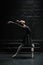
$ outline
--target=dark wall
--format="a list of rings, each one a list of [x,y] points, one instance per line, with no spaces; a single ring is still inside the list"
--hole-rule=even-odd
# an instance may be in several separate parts
[[[26,20],[26,22],[30,27],[32,31],[32,39],[42,39],[43,41],[43,17],[42,12],[43,14],[42,8],[42,4],[41,6],[42,0],[11,0],[13,1],[9,0],[2,0],[4,1],[1,0],[1,13],[0,11],[1,15],[0,17],[1,19],[0,18],[1,27],[3,27],[2,24],[6,24],[9,20],[15,21],[17,19],[22,19]]]

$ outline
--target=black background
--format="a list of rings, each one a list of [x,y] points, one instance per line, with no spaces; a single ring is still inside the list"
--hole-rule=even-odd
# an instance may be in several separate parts
[[[4,31],[3,26],[4,28],[4,24],[5,26],[9,20],[15,21],[16,19],[20,19],[18,20],[23,19],[26,21],[27,25],[29,25],[32,31],[32,39],[39,40],[43,40],[43,9],[42,4],[43,6],[42,0],[0,0],[0,5],[1,3],[0,8],[1,12],[0,13],[1,14],[0,17],[0,25],[1,27],[0,26],[1,30],[0,36],[2,32],[3,33]],[[2,35],[3,38],[3,34]],[[12,24],[12,26],[13,26],[13,25]],[[7,37],[7,39],[8,39],[8,38]]]

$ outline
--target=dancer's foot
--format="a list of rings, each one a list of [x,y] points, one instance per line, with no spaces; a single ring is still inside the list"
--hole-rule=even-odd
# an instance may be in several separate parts
[[[12,55],[12,57],[16,57],[17,54],[13,54],[15,55]]]

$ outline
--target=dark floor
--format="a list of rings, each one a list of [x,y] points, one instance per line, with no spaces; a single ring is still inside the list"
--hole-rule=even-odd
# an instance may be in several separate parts
[[[11,54],[6,54],[0,53],[0,65],[43,65],[43,53],[35,54],[35,55],[34,59],[32,59],[30,54],[26,55],[16,55],[18,56],[14,58],[10,57],[13,55]]]

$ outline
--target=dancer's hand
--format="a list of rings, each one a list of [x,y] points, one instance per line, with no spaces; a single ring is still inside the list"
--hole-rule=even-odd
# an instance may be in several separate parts
[[[8,21],[8,24],[13,23],[15,22],[12,21]]]

